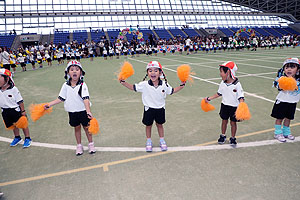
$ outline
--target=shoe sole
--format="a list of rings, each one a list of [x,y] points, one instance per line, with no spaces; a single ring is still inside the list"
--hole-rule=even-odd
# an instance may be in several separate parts
[[[31,141],[30,144],[28,146],[24,146],[23,144],[23,148],[27,148],[31,146]]]
[[[79,154],[81,153],[77,153],[76,156],[80,156],[84,154],[83,153]]]
[[[93,151],[89,152],[89,154],[95,154],[96,152],[97,151]]]
[[[14,145],[9,145],[12,147],[16,146],[23,141],[21,139],[19,142]]]
[[[222,142],[218,142],[218,144],[224,144],[226,141]]]
[[[147,149],[146,147],[146,152],[152,152],[153,151],[151,147],[151,149]]]

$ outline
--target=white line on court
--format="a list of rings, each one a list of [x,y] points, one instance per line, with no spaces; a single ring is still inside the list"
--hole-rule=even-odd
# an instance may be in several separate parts
[[[275,140],[267,140],[251,142],[242,143],[238,143],[238,144],[234,146],[229,144],[219,145],[196,146],[176,147],[168,147],[168,151],[192,151],[213,150],[233,149],[240,148],[253,147],[264,146],[269,145],[280,144],[283,142],[278,142],[280,141],[273,139]],[[143,147],[95,147],[97,151],[102,152],[145,152],[145,148]],[[75,150],[76,146],[75,145],[71,145],[53,144],[48,143],[32,142],[31,146],[42,147],[44,147],[56,149],[71,150]],[[0,136],[0,141],[9,143],[13,140],[8,138],[2,137]],[[296,137],[295,136],[295,140],[287,140],[287,144],[288,143],[300,142],[300,136]],[[159,148],[154,146],[153,151],[155,152],[159,152],[162,150]],[[84,146],[84,150],[88,150],[88,147]]]
[[[245,94],[250,96],[254,97],[270,102],[274,103],[276,101],[268,99],[264,97],[251,93],[244,91]],[[192,78],[206,82],[216,85],[219,85],[219,83],[218,83],[204,79],[194,76],[191,76]],[[135,59],[131,58],[127,58],[134,61],[139,62],[146,64],[148,63],[148,62]],[[177,71],[166,67],[162,67],[165,69],[176,73]],[[190,64],[185,62],[184,61],[168,59],[166,58],[162,58],[165,59],[173,61],[184,62],[186,64]],[[298,111],[300,111],[300,109],[298,108],[295,109]]]

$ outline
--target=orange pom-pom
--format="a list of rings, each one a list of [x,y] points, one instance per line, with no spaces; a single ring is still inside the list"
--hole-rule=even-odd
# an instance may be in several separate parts
[[[19,128],[24,129],[28,127],[28,121],[26,116],[21,116],[17,122],[15,124],[16,127]]]
[[[201,103],[201,107],[204,112],[206,112],[214,110],[216,108],[214,106],[206,102],[205,99],[202,99]]]
[[[177,75],[182,82],[191,81],[193,80],[191,76],[192,75],[194,75],[194,73],[191,73],[191,69],[189,65],[184,64],[184,65],[179,66],[177,69]]]
[[[31,120],[32,118],[33,122],[37,121],[39,119],[44,115],[46,114],[50,114],[52,111],[52,107],[46,110],[44,107],[47,103],[43,103],[41,104],[31,104],[29,108],[30,110]]]
[[[92,118],[89,123],[89,128],[88,129],[89,133],[96,134],[99,132],[99,125],[97,120],[95,119],[97,118]]]
[[[134,70],[132,65],[128,62],[126,60],[120,70],[119,74],[118,75],[118,80],[125,80],[134,74]]]
[[[248,106],[245,102],[241,102],[237,108],[235,115],[236,115],[236,119],[239,120],[248,120],[252,117],[251,116]]]
[[[280,89],[284,90],[293,91],[297,89],[298,89],[296,80],[292,77],[287,77],[283,76],[278,79],[279,87]]]

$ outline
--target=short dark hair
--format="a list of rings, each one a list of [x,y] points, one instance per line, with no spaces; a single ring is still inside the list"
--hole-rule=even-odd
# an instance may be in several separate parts
[[[224,66],[220,66],[219,70],[220,69],[221,71],[221,69],[225,72],[223,73],[228,73],[226,72],[230,69],[229,68]]]

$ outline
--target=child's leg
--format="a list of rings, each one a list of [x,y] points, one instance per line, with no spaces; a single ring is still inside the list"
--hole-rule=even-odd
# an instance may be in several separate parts
[[[29,128],[28,127],[24,129],[22,129],[24,134],[26,138],[29,138],[30,136],[29,132]]]
[[[276,119],[275,124],[274,138],[280,141],[281,142],[286,142],[286,140],[283,135],[283,131],[281,127],[282,125],[281,126],[283,119]]]
[[[290,127],[290,121],[292,120],[285,118],[283,122],[283,126],[282,130],[283,134],[284,137],[290,139],[290,140],[294,140],[296,138],[291,134]]]
[[[157,128],[158,132],[160,138],[164,138],[164,129],[162,124],[160,124],[156,123]]]
[[[89,127],[83,127],[83,128],[85,132],[89,143],[92,143],[93,142],[92,135],[89,133],[88,128]]]
[[[15,137],[20,137],[19,128],[14,128],[13,131]],[[24,134],[25,134],[25,133],[24,132]]]
[[[221,131],[221,132],[224,136],[226,133],[227,126],[228,122],[228,120],[222,120]]]
[[[74,127],[75,132],[75,136],[77,144],[81,144],[81,125],[77,125],[79,126]]]
[[[230,121],[231,128],[231,132],[232,138],[236,138],[235,137],[237,130],[237,123],[233,121]]]
[[[152,125],[148,126],[146,126],[146,135],[147,139],[151,139],[151,133]]]

